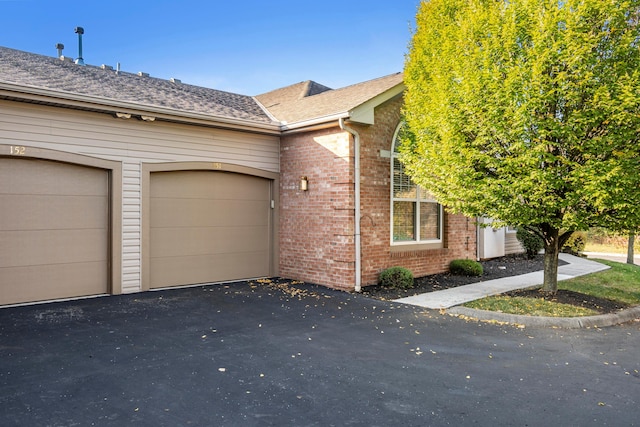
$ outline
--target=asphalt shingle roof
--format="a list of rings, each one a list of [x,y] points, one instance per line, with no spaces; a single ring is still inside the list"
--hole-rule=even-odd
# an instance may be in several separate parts
[[[263,105],[267,109],[276,105],[288,102],[299,100],[305,97],[315,95],[333,89],[310,80],[306,81],[302,82],[274,90],[260,95],[256,97]]]
[[[111,101],[132,103],[144,107],[159,107],[176,111],[208,115],[214,118],[240,119],[261,123],[273,123],[272,120],[252,97],[145,76],[124,72],[118,72],[88,65],[82,66],[53,57],[34,54],[0,46],[0,82],[65,93],[87,95]]]
[[[57,58],[20,51],[0,46],[0,82],[27,88],[32,88],[54,92],[62,98],[72,94],[89,96],[110,104],[126,103],[142,109],[152,107],[173,110],[176,115],[192,113],[208,116],[212,119],[223,119],[244,120],[258,124],[274,124],[272,116],[278,121],[287,124],[329,117],[348,112],[371,99],[402,83],[403,74],[397,73],[338,89],[333,89],[310,80],[278,89],[253,97],[146,76],[88,65],[82,66]]]
[[[403,79],[402,73],[397,73],[338,89],[333,90],[313,82],[303,82],[263,94],[255,97],[273,116],[282,122],[293,123],[325,117],[347,112],[380,94],[402,83]],[[314,88],[311,92],[308,88]]]

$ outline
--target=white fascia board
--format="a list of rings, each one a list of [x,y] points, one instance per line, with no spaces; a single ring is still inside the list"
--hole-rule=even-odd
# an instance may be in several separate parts
[[[159,119],[170,121],[250,131],[254,132],[280,135],[280,123],[259,123],[249,120],[221,117],[200,113],[186,112],[179,110],[121,101],[87,95],[39,88],[8,83],[0,83],[0,97],[4,97],[46,104],[53,104],[66,107],[111,113],[121,112],[136,115],[154,116]]]
[[[291,132],[297,130],[307,130],[308,128],[315,127],[328,123],[333,123],[333,125],[341,118],[349,118],[349,112],[343,112],[335,114],[312,119],[293,123],[288,123],[282,122],[280,129],[284,132]]]
[[[405,89],[404,84],[400,84],[382,93],[352,109],[349,113],[349,117],[350,121],[365,124],[374,125],[374,109],[378,106],[402,93]]]

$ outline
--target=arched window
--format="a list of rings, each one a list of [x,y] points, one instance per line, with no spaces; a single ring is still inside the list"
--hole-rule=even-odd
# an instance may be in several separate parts
[[[417,186],[405,172],[404,166],[399,159],[398,147],[400,142],[398,136],[403,125],[400,123],[395,133],[391,153],[391,172],[392,176],[391,185],[391,214],[392,218],[391,229],[391,244],[414,243],[431,243],[442,242],[442,207],[429,193],[419,186]]]

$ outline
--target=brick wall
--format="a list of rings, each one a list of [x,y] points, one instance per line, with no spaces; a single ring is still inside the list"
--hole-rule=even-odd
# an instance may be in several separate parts
[[[362,286],[375,284],[381,271],[392,266],[402,266],[411,270],[416,277],[447,271],[450,260],[458,258],[476,258],[476,231],[474,221],[459,215],[452,215],[445,212],[443,232],[444,248],[436,249],[399,251],[397,246],[392,253],[390,241],[391,197],[390,180],[391,158],[381,156],[381,150],[389,152],[392,148],[393,137],[396,129],[401,120],[400,111],[403,99],[397,98],[377,107],[375,113],[375,126],[351,126],[359,132],[361,139],[361,207],[362,211],[361,228],[362,250]]]
[[[353,155],[348,134],[340,130],[336,122],[336,127],[318,131],[282,136],[281,143],[280,217],[280,274],[284,277],[311,282],[339,289],[354,289],[354,222],[352,162]],[[299,186],[302,175],[308,178],[308,191],[300,191]]]
[[[334,128],[283,136],[281,142],[280,237],[280,274],[284,277],[311,282],[338,289],[353,290],[355,283],[354,224],[353,139],[336,125]],[[390,151],[395,130],[400,121],[401,97],[379,106],[375,112],[375,126],[349,124],[361,135],[361,202],[362,286],[375,284],[380,272],[386,268],[397,265],[409,268],[416,277],[447,271],[450,260],[458,258],[476,258],[476,234],[474,221],[461,216],[445,214],[443,248],[424,250],[399,250],[390,244],[390,158],[381,156],[381,150]],[[304,192],[299,189],[300,176],[308,176],[309,190]]]

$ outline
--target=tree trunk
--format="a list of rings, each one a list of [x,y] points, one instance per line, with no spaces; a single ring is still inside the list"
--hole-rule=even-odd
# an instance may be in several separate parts
[[[557,293],[558,287],[558,266],[559,244],[559,230],[549,227],[548,229],[543,231],[545,244],[544,265],[544,279],[541,291],[545,293],[552,294]]]
[[[628,240],[627,262],[629,264],[634,264],[634,244],[635,236],[632,232],[631,234],[630,232]]]

